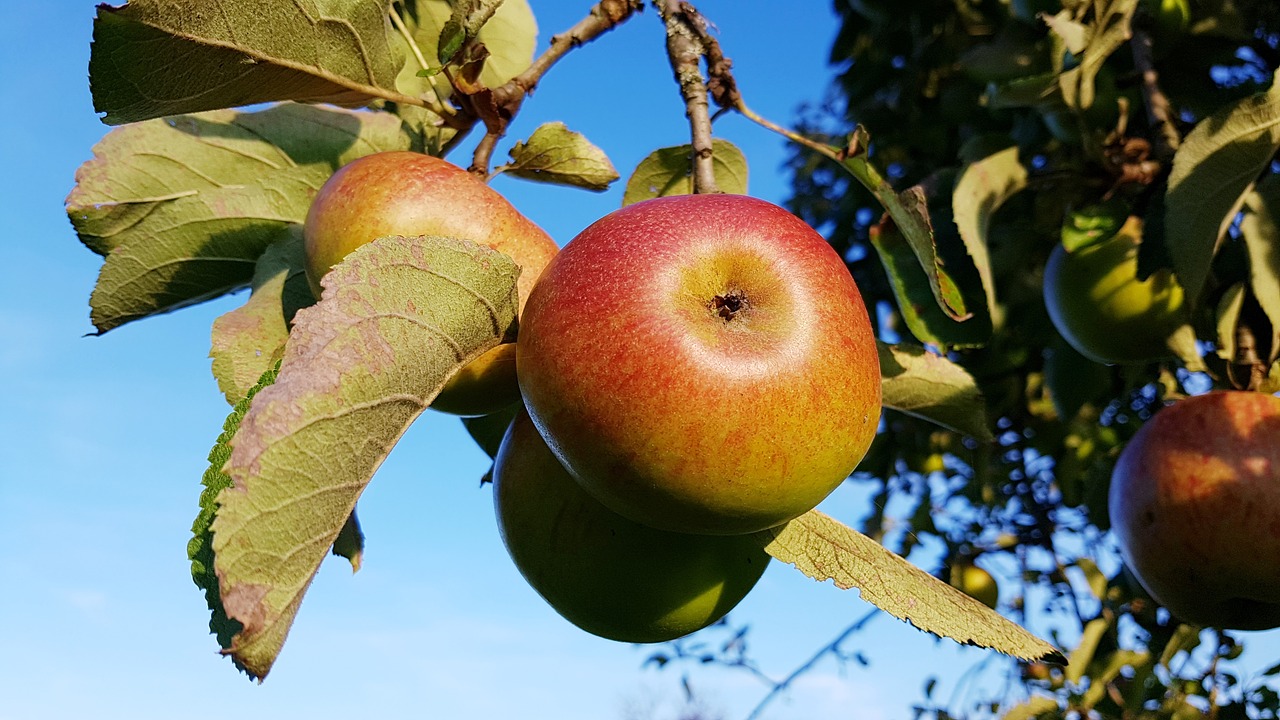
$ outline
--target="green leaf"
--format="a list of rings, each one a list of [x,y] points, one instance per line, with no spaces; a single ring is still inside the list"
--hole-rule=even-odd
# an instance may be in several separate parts
[[[952,196],[952,205],[955,224],[981,279],[989,312],[997,308],[988,245],[989,233],[992,217],[1003,203],[1027,186],[1028,172],[1019,160],[1018,147],[1010,147],[969,165],[964,169],[956,183]]]
[[[1073,55],[1079,56],[1079,65],[1060,74],[1059,83],[1063,97],[1069,107],[1083,110],[1091,107],[1095,99],[1095,79],[1109,56],[1125,44],[1132,36],[1130,22],[1140,0],[1111,0],[1099,4],[1100,9],[1089,25],[1083,38],[1074,37],[1072,32],[1064,31],[1065,23],[1053,24],[1054,29],[1066,42]],[[1077,41],[1083,39],[1084,47],[1078,51],[1070,48],[1079,48]]]
[[[624,191],[623,206],[658,197],[692,194],[692,145],[682,145],[660,149],[651,153],[642,160],[628,180]],[[721,191],[732,194],[746,194],[748,190],[748,168],[746,158],[736,146],[727,140],[713,139],[713,162],[715,179]]]
[[[976,645],[1028,660],[1059,656],[1053,647],[991,609],[912,564],[868,537],[815,510],[783,525],[757,534],[768,553],[780,561],[793,565],[808,577],[821,581],[831,580],[840,589],[859,588],[861,598],[901,620],[907,621],[919,629],[969,645]]]
[[[305,275],[305,262],[301,226],[292,225],[283,232],[283,237],[268,248],[257,262],[252,285],[252,293],[244,305],[217,318],[213,323],[211,356],[213,374],[229,403],[234,403],[244,396],[266,369],[277,362],[284,347],[294,315],[298,310],[315,302]]]
[[[1269,90],[1226,107],[1198,123],[1176,152],[1169,180],[1165,214],[1166,240],[1174,268],[1189,300],[1196,300],[1203,289],[1218,243],[1240,208],[1244,196],[1280,148],[1280,82],[1274,82]]]
[[[1245,299],[1245,286],[1243,282],[1231,284],[1223,293],[1215,310],[1216,352],[1218,357],[1228,362],[1233,362],[1237,351],[1236,340],[1236,330]]]
[[[389,41],[387,3],[356,0],[255,0],[251,2],[223,2],[219,0],[132,0],[119,8],[99,4],[88,71],[94,106],[108,124],[122,124],[165,116],[284,100],[362,105],[376,97],[392,96],[396,74],[402,63]]]
[[[1152,661],[1149,653],[1129,650],[1117,650],[1109,655],[1104,665],[1097,671],[1090,675],[1090,685],[1083,696],[1081,704],[1086,710],[1091,709],[1106,696],[1106,687],[1127,668],[1133,671],[1140,671]]]
[[[1249,281],[1254,295],[1270,322],[1272,331],[1271,356],[1265,361],[1272,362],[1280,358],[1280,176],[1270,175],[1260,183],[1255,191],[1246,195],[1245,202],[1246,213],[1243,218],[1240,227],[1249,259]]]
[[[456,370],[509,336],[515,327],[518,267],[509,257],[473,243],[446,238],[391,238],[382,238],[356,250],[326,276],[322,301],[298,312],[276,383],[257,395],[234,438],[225,470],[234,483],[218,495],[219,510],[213,525],[215,564],[226,614],[243,625],[230,644],[231,655],[252,677],[265,677],[279,653],[305,591],[376,469],[409,425],[423,411]]]
[[[237,432],[254,396],[263,388],[275,382],[279,367],[278,363],[271,367],[234,407],[224,423],[223,428],[208,456],[209,466],[202,478],[203,489],[199,501],[199,511],[192,527],[193,536],[187,547],[193,580],[198,587],[203,590],[211,613],[210,630],[215,635],[220,647],[229,648],[233,638],[243,627],[240,622],[230,619],[223,608],[218,578],[215,572],[212,525],[218,507],[216,499],[221,491],[231,486],[233,480],[222,470],[231,453],[230,440]],[[244,669],[237,661],[237,667]]]
[[[1060,420],[1069,421],[1076,417],[1082,408],[1093,401],[1102,402],[1111,390],[1112,374],[1109,368],[1084,356],[1059,336],[1055,338],[1048,348],[1044,368],[1044,379],[1050,393],[1050,399]]]
[[[1113,201],[1087,207],[1067,213],[1061,228],[1061,242],[1066,252],[1071,253],[1112,238],[1121,231],[1129,216],[1127,207],[1122,201]]]
[[[984,441],[994,440],[987,418],[984,399],[973,377],[962,367],[922,347],[902,344],[890,345],[877,341],[882,377],[882,402],[886,406]]]
[[[102,333],[129,321],[189,305],[243,287],[251,281],[256,260],[287,226],[303,222],[313,195],[333,171],[350,160],[378,151],[414,149],[421,141],[406,131],[399,118],[387,113],[356,112],[287,104],[256,112],[221,111],[150,121],[115,129],[94,147],[94,157],[77,169],[76,185],[66,200],[67,213],[82,243],[107,257],[91,302],[93,322]]]
[[[332,552],[334,556],[342,557],[350,562],[353,573],[358,572],[363,561],[364,545],[365,538],[355,509],[354,508],[344,523],[332,545]]]
[[[1081,557],[1075,562],[1075,566],[1081,570],[1091,593],[1096,599],[1101,600],[1104,598],[1108,587],[1108,579],[1091,559],[1085,557]]]
[[[930,193],[926,198],[923,187],[917,186],[897,197],[902,202],[911,194],[917,206],[911,213],[925,213],[923,229],[917,230],[918,240],[914,245],[891,216],[871,228],[870,239],[888,275],[901,314],[911,332],[918,340],[945,348],[975,347],[984,345],[991,337],[992,321],[981,276],[953,218],[954,170],[943,170],[931,177],[926,183]],[[957,309],[964,309],[964,315],[956,315]],[[971,304],[966,298],[975,298]]]
[[[512,162],[501,169],[509,174],[531,180],[579,187],[596,191],[605,191],[611,183],[619,178],[619,174],[603,151],[589,141],[584,135],[570,130],[561,122],[550,122],[539,126],[526,142],[518,142],[509,152]]]
[[[493,88],[501,86],[525,70],[531,64],[536,47],[538,30],[536,20],[527,0],[503,0],[495,13],[478,31],[475,39],[484,44],[489,53],[478,80],[486,87]],[[404,0],[399,3],[405,24],[414,45],[429,62],[438,62],[441,55],[453,56],[447,48],[439,48],[439,42],[446,25],[454,14],[449,0]],[[447,97],[451,92],[447,79],[441,76],[427,77],[418,76],[419,71],[428,69],[411,53],[397,80],[397,87],[411,95],[428,94],[434,97]],[[466,34],[460,25],[457,37],[459,49]]]
[[[1200,628],[1187,624],[1180,624],[1168,641],[1161,653],[1159,664],[1166,668],[1172,668],[1171,664],[1179,652],[1185,651],[1189,653],[1200,645]]]

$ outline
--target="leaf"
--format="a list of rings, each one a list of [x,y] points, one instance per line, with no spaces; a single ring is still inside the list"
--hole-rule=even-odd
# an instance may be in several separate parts
[[[1179,652],[1183,651],[1192,652],[1200,645],[1200,628],[1187,624],[1180,624],[1169,639],[1161,653],[1159,664],[1166,668],[1172,668],[1171,664]]]
[[[502,169],[509,174],[526,179],[556,184],[568,185],[598,191],[606,190],[611,183],[619,178],[619,174],[603,151],[589,141],[584,135],[570,130],[561,122],[550,122],[539,126],[526,142],[518,142],[509,152],[513,161]]]
[[[1108,588],[1108,579],[1091,559],[1085,557],[1081,557],[1075,562],[1075,566],[1082,571],[1091,593],[1096,600],[1103,600]]]
[[[867,155],[871,139],[869,134],[860,124],[849,137],[840,154],[842,167],[876,197],[886,211],[887,217],[871,229],[871,239],[894,282],[895,293],[901,302],[900,285],[911,277],[910,265],[899,247],[903,241],[917,260],[926,277],[935,302],[951,320],[960,321],[969,319],[973,314],[967,307],[959,287],[938,257],[935,245],[934,228],[924,189],[917,185],[899,193],[882,177],[869,160]],[[894,259],[886,259],[886,253],[894,253]],[[930,340],[917,335],[925,343]],[[908,311],[904,308],[904,318]]]
[[[994,440],[987,418],[984,399],[973,377],[962,367],[922,347],[903,344],[891,345],[876,341],[882,376],[882,402],[886,406],[984,441]]]
[[[1090,686],[1084,693],[1081,704],[1086,710],[1090,709],[1106,696],[1106,687],[1127,668],[1133,671],[1139,671],[1151,663],[1150,653],[1127,650],[1117,650],[1109,655],[1106,662],[1101,669],[1090,675]]]
[[[382,238],[356,250],[326,276],[323,300],[299,312],[283,358],[277,382],[257,395],[234,438],[225,471],[235,483],[218,494],[219,511],[213,525],[215,562],[222,601],[228,616],[244,625],[230,645],[230,654],[252,677],[265,677],[279,653],[306,589],[376,469],[412,421],[428,406],[448,378],[463,365],[500,342],[515,328],[517,266],[507,256],[472,243],[446,238],[392,238]]]
[[[1280,176],[1272,174],[1263,180],[1254,192],[1247,194],[1245,200],[1246,212],[1242,220],[1240,229],[1249,258],[1249,279],[1254,295],[1270,322],[1272,331],[1270,358],[1266,361],[1273,362],[1280,357]]]
[[[1001,716],[1002,720],[1033,720],[1049,713],[1056,713],[1059,709],[1059,703],[1055,698],[1043,696],[1035,696],[1010,708]]]
[[[244,396],[266,369],[277,362],[284,347],[294,315],[300,308],[312,305],[315,301],[305,275],[301,225],[291,225],[285,230],[281,239],[270,246],[258,260],[252,284],[252,293],[244,305],[217,318],[213,323],[211,356],[213,374],[229,403],[234,403]]]
[[[1088,622],[1084,627],[1081,638],[1077,646],[1070,654],[1068,663],[1065,673],[1065,679],[1071,683],[1078,683],[1086,675],[1088,667],[1092,663],[1099,644],[1105,634],[1111,628],[1111,622],[1102,616]]]
[[[1201,121],[1187,136],[1174,157],[1165,204],[1166,240],[1175,271],[1189,299],[1194,301],[1201,294],[1217,244],[1238,211],[1243,197],[1280,148],[1280,82],[1274,82],[1269,90],[1228,106]]]
[[[982,281],[988,308],[993,309],[997,307],[988,246],[989,231],[992,217],[1004,202],[1027,186],[1028,172],[1019,160],[1018,147],[1010,147],[969,165],[963,171],[955,184],[952,199],[954,222]]]
[[[1111,389],[1112,373],[1108,367],[1085,357],[1058,335],[1047,349],[1044,367],[1044,379],[1050,393],[1050,398],[1059,419],[1069,421],[1076,417],[1082,408],[1092,402],[1103,402]]]
[[[627,182],[623,198],[623,206],[652,198],[692,194],[693,190],[691,173],[692,163],[692,145],[685,145],[662,148],[651,153],[641,161]],[[736,146],[727,140],[713,139],[713,160],[715,180],[720,190],[730,194],[746,194],[748,190],[748,168],[746,158]]]
[[[199,511],[192,527],[193,536],[187,548],[194,583],[203,590],[212,615],[209,626],[221,648],[229,648],[233,638],[244,627],[238,621],[228,618],[223,608],[218,580],[214,567],[215,563],[211,525],[217,512],[216,498],[222,490],[231,486],[232,479],[223,472],[223,467],[231,452],[230,440],[236,434],[254,396],[263,388],[275,382],[279,368],[278,363],[271,367],[234,407],[224,423],[223,428],[208,456],[209,466],[202,478],[203,489],[199,501]],[[237,668],[245,669],[237,663]]]
[[[250,283],[257,259],[288,225],[302,223],[315,192],[335,169],[355,158],[380,151],[413,149],[420,143],[394,115],[285,104],[256,112],[221,111],[150,121],[115,129],[94,147],[94,158],[80,166],[65,208],[82,242],[107,258],[91,300],[93,321],[100,334],[134,319],[168,311],[224,294]]]
[[[353,573],[358,572],[362,564],[365,538],[355,509],[353,508],[336,537],[332,546],[332,554],[346,559],[351,563]]]
[[[390,45],[387,3],[356,0],[255,0],[251,2],[224,2],[220,0],[133,0],[122,6],[99,5],[88,71],[94,106],[108,124],[122,124],[171,115],[285,100],[361,106],[378,97],[395,96],[394,81],[402,62]]]
[[[1216,322],[1216,353],[1218,357],[1228,362],[1234,362],[1237,350],[1236,341],[1236,330],[1245,299],[1245,286],[1243,282],[1231,284],[1223,293],[1217,305],[1215,312]]]
[[[1095,79],[1109,56],[1126,43],[1131,36],[1130,22],[1140,0],[1109,0],[1109,2],[1097,3],[1099,7],[1098,14],[1087,28],[1083,49],[1079,52],[1071,50],[1073,55],[1079,56],[1079,65],[1064,72],[1059,77],[1059,84],[1065,101],[1069,107],[1083,110],[1092,107],[1095,97]],[[1072,32],[1064,30],[1066,22],[1059,22],[1050,24],[1067,42],[1068,48],[1077,47],[1079,38],[1073,36]]]
[[[907,621],[919,629],[966,644],[990,648],[1009,655],[1029,660],[1059,655],[1053,647],[979,602],[922,570],[868,537],[815,510],[781,526],[758,533],[766,551],[776,559],[795,566],[807,576],[820,581],[831,580],[841,589],[858,587],[862,598],[899,619]]]
[[[524,71],[531,63],[537,44],[537,22],[527,0],[504,0],[495,13],[480,29],[476,37],[489,51],[479,78],[484,87],[497,88]],[[403,0],[404,20],[411,37],[424,58],[437,62],[440,54],[439,43],[442,33],[454,12],[448,0]],[[397,80],[397,87],[410,94],[431,93],[446,97],[452,92],[446,79],[440,76],[424,78],[417,75],[418,71],[426,69],[415,57],[411,57]]]

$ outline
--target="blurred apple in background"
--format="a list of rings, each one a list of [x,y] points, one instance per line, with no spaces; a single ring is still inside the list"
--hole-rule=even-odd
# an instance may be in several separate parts
[[[1183,399],[1157,412],[1135,435],[1122,452],[1113,473],[1109,497],[1110,519],[1125,561],[1147,591],[1179,619],[1196,625],[1257,631],[1280,626],[1280,398],[1259,392],[1220,391]]]

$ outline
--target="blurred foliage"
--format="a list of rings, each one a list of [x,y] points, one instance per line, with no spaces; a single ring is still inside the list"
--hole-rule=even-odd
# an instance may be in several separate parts
[[[1107,493],[1112,467],[1125,442],[1163,402],[1216,387],[1244,387],[1211,350],[1220,296],[1248,273],[1238,230],[1227,232],[1214,262],[1213,277],[1190,318],[1205,358],[1184,347],[1177,358],[1121,367],[1090,362],[1063,340],[1047,316],[1042,286],[1044,264],[1072,211],[1104,203],[1118,214],[1147,218],[1140,273],[1170,266],[1164,245],[1163,200],[1174,149],[1148,114],[1141,64],[1148,62],[1172,108],[1171,127],[1182,138],[1205,116],[1266,89],[1280,62],[1280,3],[1263,0],[835,0],[842,25],[830,53],[836,76],[824,103],[801,110],[800,132],[837,147],[860,125],[871,134],[871,159],[898,188],[947,185],[970,164],[1015,144],[1026,172],[1026,188],[1001,204],[984,231],[995,304],[989,338],[980,348],[936,348],[974,374],[995,424],[996,442],[984,444],[892,410],[886,413],[881,433],[851,482],[873,488],[874,507],[860,529],[892,548],[942,575],[976,561],[998,577],[1002,610],[1069,653],[1067,667],[999,659],[1006,683],[985,683],[976,694],[936,694],[931,680],[914,708],[914,717],[1105,718],[1278,717],[1280,703],[1268,677],[1243,677],[1231,664],[1243,647],[1233,635],[1184,626],[1154,602],[1123,567],[1108,531]],[[847,259],[883,340],[918,342],[894,295],[892,282],[870,241],[883,213],[873,196],[832,161],[799,147],[792,154],[793,210],[825,233]],[[684,659],[758,670],[746,649],[749,634],[732,628],[729,642],[663,650],[663,663]],[[957,240],[948,195],[929,191],[940,254]],[[839,661],[875,662],[875,650],[855,653],[856,635],[826,649]],[[1092,103],[1061,79],[1094,72]],[[1103,28],[1130,22],[1137,38],[1121,35],[1103,48]],[[1255,311],[1248,320],[1256,336],[1272,336],[1267,318]],[[1145,36],[1153,40],[1146,58],[1137,43]]]

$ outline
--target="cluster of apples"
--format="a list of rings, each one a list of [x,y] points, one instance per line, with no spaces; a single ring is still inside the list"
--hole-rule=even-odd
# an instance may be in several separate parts
[[[663,198],[630,205],[595,222],[562,249],[481,180],[439,158],[404,152],[369,155],[341,168],[318,193],[305,226],[307,273],[314,287],[329,268],[357,246],[386,235],[443,235],[472,240],[508,254],[522,267],[518,342],[501,346],[467,365],[449,381],[432,406],[455,414],[480,415],[523,401],[496,454],[493,476],[497,521],[504,543],[522,575],[560,614],[590,633],[626,642],[659,642],[683,636],[719,620],[753,588],[770,560],[757,533],[784,523],[813,508],[852,472],[875,436],[881,410],[879,362],[873,333],[861,296],[841,258],[817,232],[777,205],[744,196],[698,195]]]

